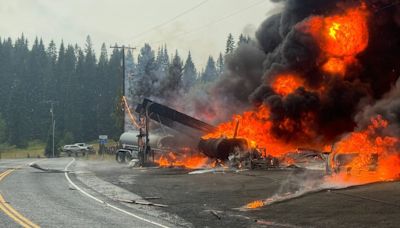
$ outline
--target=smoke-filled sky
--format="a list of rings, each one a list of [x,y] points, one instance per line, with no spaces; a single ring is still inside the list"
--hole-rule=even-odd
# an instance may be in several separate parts
[[[91,36],[98,54],[101,43],[105,41],[107,45],[116,43],[134,46],[141,46],[145,42],[149,42],[153,48],[165,43],[171,52],[177,48],[185,58],[188,51],[192,51],[195,62],[199,67],[204,66],[209,53],[217,57],[219,52],[224,50],[227,34],[232,33],[236,38],[241,32],[253,33],[260,23],[273,11],[278,9],[268,0],[167,0],[75,0],[2,0],[0,4],[0,34],[2,38],[10,36],[14,39],[24,33],[32,43],[35,36],[42,37],[47,44],[53,38],[58,46],[62,38],[65,43],[77,43],[83,47],[87,34]],[[196,8],[186,14],[167,24],[151,31],[151,29],[166,22],[192,8]]]

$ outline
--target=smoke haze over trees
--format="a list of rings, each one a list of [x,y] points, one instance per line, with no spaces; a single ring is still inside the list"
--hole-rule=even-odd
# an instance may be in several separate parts
[[[6,143],[20,147],[25,147],[30,140],[39,140],[45,142],[49,142],[51,138],[51,114],[50,110],[52,102],[56,126],[55,139],[58,144],[68,142],[94,140],[101,134],[106,134],[113,138],[117,138],[123,130],[123,108],[121,103],[122,89],[122,69],[121,65],[122,51],[114,48],[109,55],[106,43],[102,45],[100,52],[97,56],[89,35],[83,48],[62,42],[58,45],[52,40],[46,45],[41,39],[37,38],[31,43],[23,35],[14,41],[10,38],[0,40],[0,143]],[[222,73],[224,68],[225,56],[219,55],[216,63],[211,55],[204,70],[200,73],[193,62],[191,53],[187,53],[187,58],[183,59],[177,51],[171,57],[165,45],[161,47],[156,52],[147,44],[139,50],[136,63],[132,51],[126,51],[126,73],[129,90],[127,94],[132,108],[146,96],[164,102],[169,105],[180,106],[173,100],[180,96],[179,103],[188,99],[192,100],[207,91],[205,84],[211,81],[215,81]],[[232,49],[234,45],[233,36],[229,34],[227,44]]]
[[[56,124],[56,138],[60,139],[67,135],[75,140],[83,141],[96,138],[98,134],[107,134],[114,137],[120,133],[120,128],[116,125],[112,115],[115,110],[118,92],[121,84],[120,52],[116,49],[109,58],[104,44],[98,61],[89,36],[84,48],[61,43],[59,47],[52,41],[46,46],[41,39],[34,39],[31,49],[27,39],[23,35],[14,42],[10,38],[1,40],[0,45],[0,89],[1,93],[0,106],[1,119],[4,123],[0,130],[4,132],[2,139],[10,144],[22,147],[26,146],[29,140],[36,139],[47,142],[51,131],[51,102],[54,106],[53,111]]]

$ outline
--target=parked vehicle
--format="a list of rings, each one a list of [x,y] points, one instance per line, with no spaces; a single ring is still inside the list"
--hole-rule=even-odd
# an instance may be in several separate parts
[[[76,143],[73,145],[76,145],[82,148],[84,148],[90,152],[94,152],[94,149],[92,145],[84,143]]]
[[[78,145],[74,144],[72,145],[65,145],[63,148],[63,152],[65,152],[69,157],[73,155],[76,157],[78,157],[80,153],[82,155],[80,156],[85,156],[88,152],[89,154],[89,149],[86,147],[82,147]]]

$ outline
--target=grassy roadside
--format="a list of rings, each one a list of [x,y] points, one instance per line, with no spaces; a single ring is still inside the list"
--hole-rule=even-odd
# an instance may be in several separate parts
[[[44,155],[45,143],[38,141],[33,141],[28,143],[28,147],[26,148],[17,148],[14,146],[3,144],[0,145],[0,153],[1,159],[10,159],[25,158],[29,158],[27,157],[33,158],[44,157]]]
[[[12,146],[5,144],[0,144],[0,159],[8,159],[33,158],[44,158],[45,143],[38,141],[32,141],[28,143],[28,148],[16,148],[16,146]],[[107,154],[102,155],[98,154],[99,146],[97,139],[88,143],[94,146],[95,154],[89,154],[85,159],[92,160],[115,160],[115,155]],[[106,146],[115,146],[116,142],[110,139]],[[63,156],[63,154],[60,155]]]

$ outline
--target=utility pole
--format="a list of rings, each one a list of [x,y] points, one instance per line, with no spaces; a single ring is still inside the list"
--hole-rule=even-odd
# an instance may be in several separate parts
[[[55,157],[54,146],[54,138],[55,126],[54,111],[54,106],[53,108],[54,103],[55,102],[51,101],[51,108],[50,110],[52,122],[52,155],[53,159]]]
[[[115,49],[122,49],[122,84],[122,95],[124,98],[126,94],[125,93],[126,87],[125,83],[126,79],[126,75],[125,58],[125,49],[131,50],[135,50],[137,48],[127,47],[124,45],[120,46],[114,45],[116,46],[110,46],[110,48]],[[123,132],[125,132],[125,115],[126,113],[124,111],[123,122]],[[123,100],[126,101],[126,99]]]
[[[126,75],[125,77],[126,72],[125,65],[125,49],[131,50],[135,50],[137,48],[127,47],[124,45],[120,46],[114,45],[116,46],[110,46],[110,48],[115,49],[122,49],[122,67],[123,71],[122,78],[123,76],[122,81],[123,79],[122,85],[123,89],[122,87],[123,96],[125,96],[125,81]]]
[[[51,117],[51,121],[52,137],[52,156],[54,159],[55,155],[55,125],[55,121],[54,108],[54,104],[57,104],[58,102],[53,100],[49,100],[47,101],[42,102],[44,103],[48,103],[51,105],[50,109]]]

